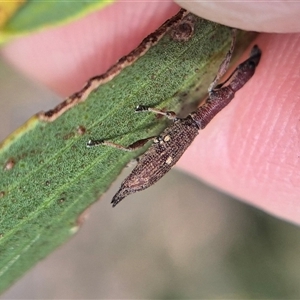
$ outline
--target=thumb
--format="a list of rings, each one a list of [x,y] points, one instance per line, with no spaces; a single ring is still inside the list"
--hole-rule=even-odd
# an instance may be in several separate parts
[[[300,60],[300,34],[262,34],[257,38],[256,42],[262,50],[262,57],[255,74],[245,86],[238,92],[230,105],[220,112],[205,129],[199,135],[178,164],[181,168],[234,195],[255,206],[284,219],[300,224],[300,99],[299,70],[296,63]]]
[[[232,27],[250,31],[267,32],[287,33],[288,32],[300,32],[300,21],[299,23],[300,7],[299,2],[288,2],[284,0],[278,1],[215,1],[184,1],[176,0],[177,3],[197,15],[206,19]]]

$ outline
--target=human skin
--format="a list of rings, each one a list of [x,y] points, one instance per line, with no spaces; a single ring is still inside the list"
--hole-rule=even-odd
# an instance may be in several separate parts
[[[300,32],[298,18],[300,14],[300,7],[290,7],[288,22],[277,18],[274,12],[274,22],[270,22],[272,15],[271,8],[262,3],[250,8],[248,3],[227,3],[227,9],[215,3],[213,8],[205,6],[211,4],[191,2],[193,6],[191,10],[209,19],[213,15],[216,21],[239,28],[246,28],[258,31],[271,32],[282,32],[286,34],[261,33],[255,41],[263,51],[262,58],[254,76],[238,93],[230,105],[220,112],[197,138],[177,164],[181,169],[244,201],[276,216],[300,225],[300,86],[299,82],[300,34],[291,32]],[[178,11],[178,6],[171,2],[142,2],[117,2],[76,22],[59,28],[55,28],[15,40],[2,49],[3,56],[28,76],[43,83],[61,95],[66,96],[81,88],[85,81],[94,75],[102,73],[119,58],[134,48],[144,37],[155,29],[163,22]],[[244,17],[245,11],[251,11],[253,22]],[[240,60],[247,58],[251,46]],[[190,5],[189,2],[179,2],[182,6]],[[267,22],[262,18],[267,15]]]

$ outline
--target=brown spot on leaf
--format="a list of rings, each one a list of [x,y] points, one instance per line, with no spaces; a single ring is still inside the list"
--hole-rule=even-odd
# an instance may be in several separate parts
[[[13,158],[9,158],[7,162],[5,163],[4,170],[10,170],[14,167],[15,163],[15,160]]]
[[[5,196],[5,192],[4,191],[0,191],[0,198],[1,198]]]
[[[193,35],[194,31],[195,17],[191,14],[189,14],[178,24],[171,30],[170,34],[172,39],[176,41],[183,42],[185,42],[189,40]]]
[[[79,125],[77,128],[77,133],[80,135],[84,135],[86,131],[86,128],[83,126]]]
[[[76,221],[76,224],[79,228],[85,221],[85,219],[86,221],[90,213],[90,207],[89,207],[83,211],[78,217]]]

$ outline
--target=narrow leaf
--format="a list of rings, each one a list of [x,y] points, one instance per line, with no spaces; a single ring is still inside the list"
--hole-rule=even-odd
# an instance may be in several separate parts
[[[9,2],[1,2],[0,5],[0,28],[2,28],[3,27],[5,23],[7,23],[10,18],[17,12],[20,7],[24,4],[25,0],[15,0],[17,1]]]
[[[110,4],[113,0],[80,1],[51,1],[27,0],[19,9],[15,4],[13,13],[6,14],[5,23],[3,20],[3,25],[0,30],[0,44],[14,37],[26,34],[52,26],[64,24],[70,21],[81,17],[95,10]],[[0,6],[4,6],[8,12],[12,11],[12,3],[2,3]],[[0,15],[0,23],[1,21],[1,13]]]

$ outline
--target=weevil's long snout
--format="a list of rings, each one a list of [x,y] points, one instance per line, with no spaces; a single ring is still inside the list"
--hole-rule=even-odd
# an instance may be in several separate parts
[[[251,51],[249,60],[251,60],[255,65],[256,66],[257,66],[259,62],[261,57],[261,53],[262,53],[258,46],[256,45],[254,45]]]
[[[233,92],[235,93],[245,85],[253,75],[255,72],[256,68],[259,63],[261,56],[261,51],[257,45],[255,45],[252,49],[249,58],[238,66],[234,72],[232,73],[230,83],[229,85]]]
[[[255,71],[256,67],[259,63],[261,57],[261,53],[262,53],[260,49],[256,44],[251,50],[249,58],[238,66],[236,70],[237,71],[235,75],[233,80],[235,80],[235,78],[242,78],[242,80],[245,79],[245,82],[249,80],[251,78]]]

